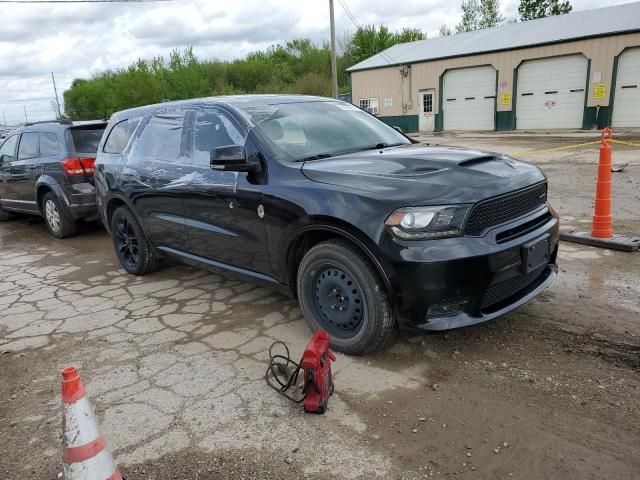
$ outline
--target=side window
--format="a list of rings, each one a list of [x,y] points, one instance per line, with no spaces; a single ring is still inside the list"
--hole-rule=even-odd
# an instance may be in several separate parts
[[[61,151],[59,142],[57,134],[50,132],[40,132],[40,156],[51,156],[59,154]]]
[[[217,147],[232,145],[240,145],[244,146],[245,139],[241,132],[237,129],[229,119],[221,113],[210,111],[199,111],[195,113],[195,123],[193,139],[193,164],[199,166],[206,166],[210,165],[210,153]]]
[[[122,121],[115,125],[111,130],[103,148],[103,152],[113,154],[119,154],[123,152],[127,145],[130,138],[140,121],[139,117]]]
[[[35,132],[28,132],[22,134],[19,147],[18,154],[18,160],[22,160],[36,158],[39,156],[39,133]]]
[[[0,165],[5,165],[5,164],[14,160],[15,150],[18,138],[18,135],[14,135],[7,138],[0,148]]]
[[[134,145],[132,152],[132,157],[144,158],[161,161],[170,162],[175,162],[185,155],[185,151],[183,139],[183,130],[184,116],[182,112],[159,114],[151,117]]]

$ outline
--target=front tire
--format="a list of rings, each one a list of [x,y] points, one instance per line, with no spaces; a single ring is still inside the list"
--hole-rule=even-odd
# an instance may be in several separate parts
[[[391,339],[395,324],[391,311],[390,303],[378,274],[367,257],[362,252],[347,241],[339,239],[320,243],[309,250],[303,258],[298,270],[297,287],[300,306],[306,321],[312,331],[325,330],[330,335],[332,349],[343,353],[359,355],[381,349]]]
[[[111,226],[112,238],[117,257],[124,269],[129,273],[135,275],[144,275],[156,271],[159,266],[159,258],[143,231],[141,226],[131,211],[125,206],[120,206],[113,214],[111,222]]]
[[[50,233],[55,237],[59,239],[63,239],[75,235],[77,230],[77,224],[69,215],[56,195],[52,191],[45,194],[42,203],[42,213],[47,227]]]

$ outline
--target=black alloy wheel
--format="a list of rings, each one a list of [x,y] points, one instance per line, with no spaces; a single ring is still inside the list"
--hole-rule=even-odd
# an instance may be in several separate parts
[[[129,273],[136,275],[144,275],[157,270],[159,263],[159,258],[153,247],[148,240],[142,228],[133,214],[125,205],[116,209],[111,220],[111,227],[112,237],[116,254],[123,268]]]
[[[138,265],[140,256],[139,243],[132,225],[125,216],[121,216],[115,224],[114,232],[113,233],[117,248],[119,258],[120,258],[124,265],[130,269],[134,269]]]

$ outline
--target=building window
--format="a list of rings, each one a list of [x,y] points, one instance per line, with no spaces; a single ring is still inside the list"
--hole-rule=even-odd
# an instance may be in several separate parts
[[[432,113],[433,111],[433,95],[431,92],[423,94],[422,100],[423,98],[422,112],[425,113]]]
[[[371,98],[366,98],[360,99],[359,104],[360,108],[372,114],[377,115],[379,112],[379,100],[376,96]]]

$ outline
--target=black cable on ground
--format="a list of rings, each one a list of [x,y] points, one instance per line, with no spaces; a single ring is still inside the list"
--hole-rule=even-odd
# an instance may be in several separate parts
[[[290,400],[296,403],[301,403],[305,400],[304,390],[301,398],[297,399],[286,392],[291,388],[296,385],[301,366],[291,359],[289,350],[286,344],[280,341],[276,341],[269,347],[269,365],[265,375],[265,380],[269,386]],[[283,345],[286,355],[273,354],[273,350],[276,345]]]

